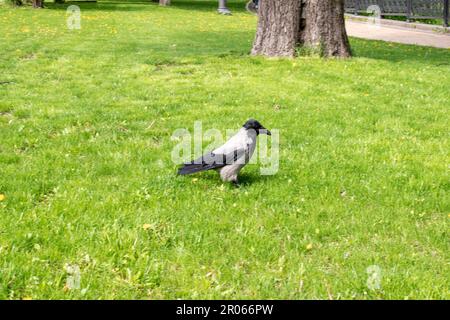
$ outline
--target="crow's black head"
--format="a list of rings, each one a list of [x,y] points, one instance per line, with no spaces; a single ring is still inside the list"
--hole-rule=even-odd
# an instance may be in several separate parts
[[[270,134],[272,133],[263,126],[256,120],[252,119],[250,119],[245,123],[243,127],[248,130],[254,130],[258,133],[257,134],[263,133],[262,134],[272,135]]]

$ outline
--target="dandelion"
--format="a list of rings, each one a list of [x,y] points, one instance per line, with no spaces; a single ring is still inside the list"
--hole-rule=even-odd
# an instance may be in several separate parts
[[[3,194],[0,194],[0,202],[5,200],[6,198],[7,197]]]
[[[313,249],[313,245],[314,244],[311,243],[307,244],[306,249],[307,251],[308,249],[308,251]]]
[[[150,229],[152,226],[151,224],[143,224],[143,229],[146,230]]]

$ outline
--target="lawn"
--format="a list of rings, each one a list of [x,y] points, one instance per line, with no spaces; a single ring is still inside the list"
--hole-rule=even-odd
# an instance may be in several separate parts
[[[449,234],[450,208],[449,142],[450,50],[350,39],[355,57],[347,60],[325,60],[315,57],[275,60],[249,56],[257,18],[245,12],[243,0],[230,3],[234,16],[216,15],[216,1],[177,1],[167,9],[148,2],[105,2],[81,4],[81,31],[66,28],[66,5],[48,4],[44,10],[0,6],[0,253],[0,299],[160,299],[164,298],[209,299],[418,299],[450,298]],[[242,171],[242,185],[239,189],[222,183],[213,172],[180,178],[170,155],[177,142],[170,139],[176,128],[194,129],[194,121],[202,121],[204,129],[238,129],[251,116],[261,121],[267,128],[280,130],[280,169],[275,176],[259,176],[259,165],[250,165]],[[370,269],[379,269],[379,286],[367,286]]]

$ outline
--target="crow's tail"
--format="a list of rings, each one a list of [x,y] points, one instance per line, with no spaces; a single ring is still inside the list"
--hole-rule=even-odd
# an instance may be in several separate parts
[[[180,169],[179,167],[178,174],[181,175],[188,175],[213,169],[213,166],[206,164],[184,164]]]

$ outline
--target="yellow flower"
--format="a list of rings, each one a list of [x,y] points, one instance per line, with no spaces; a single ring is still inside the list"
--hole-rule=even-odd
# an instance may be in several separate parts
[[[6,198],[4,194],[0,194],[0,202],[5,200],[5,198]]]
[[[143,224],[143,229],[146,230],[150,229],[152,226],[151,224]]]
[[[312,250],[313,249],[313,245],[314,244],[310,243],[306,246],[306,250]]]

